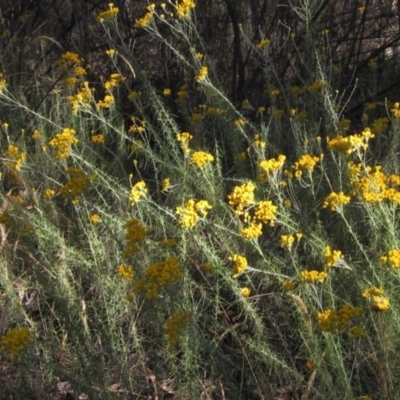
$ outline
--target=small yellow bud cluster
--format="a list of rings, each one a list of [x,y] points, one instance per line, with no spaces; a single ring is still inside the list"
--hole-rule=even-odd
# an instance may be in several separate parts
[[[328,275],[325,271],[320,272],[315,270],[312,270],[308,271],[302,271],[300,272],[300,276],[299,278],[300,282],[311,283],[318,282],[322,283],[328,276]]]
[[[319,327],[321,331],[329,332],[338,329],[339,333],[343,333],[350,323],[352,319],[359,317],[363,311],[363,307],[353,307],[347,304],[345,304],[337,310],[328,309],[324,311],[317,314]]]
[[[25,327],[21,328],[10,329],[5,335],[0,338],[0,350],[8,355],[12,359],[19,357],[22,352],[33,342],[29,329]]]
[[[268,160],[264,160],[258,163],[259,167],[263,170],[263,172],[259,174],[259,181],[263,181],[272,176],[277,176],[275,175],[279,172],[283,165],[286,159],[286,155],[279,155],[278,157],[274,159],[274,158]]]
[[[369,299],[371,308],[374,311],[381,312],[388,311],[390,308],[390,302],[388,298],[384,296],[384,293],[382,288],[371,287],[371,288],[366,289],[362,294],[363,297]]]
[[[164,335],[168,336],[168,340],[169,350],[172,351],[175,347],[179,338],[182,334],[182,333],[189,323],[192,315],[191,313],[182,311],[177,311],[168,318],[166,324],[164,328]]]
[[[84,191],[90,182],[90,181],[94,179],[94,176],[85,174],[84,171],[72,167],[67,168],[67,173],[69,174],[70,178],[65,185],[60,188],[61,195],[65,198],[69,198],[70,197],[74,200]]]
[[[247,239],[253,239],[262,235],[262,224],[268,224],[273,227],[276,216],[277,208],[270,200],[256,202],[254,194],[255,186],[251,181],[235,187],[230,195],[228,195],[228,203],[233,208],[236,215],[243,217],[244,222],[249,225],[241,230],[241,236]],[[250,214],[248,209],[252,208],[252,214]]]
[[[10,169],[14,171],[19,171],[23,162],[26,158],[27,153],[22,151],[14,144],[10,144],[7,149],[3,154],[6,159],[3,164],[8,167]]]
[[[123,258],[129,258],[133,256],[140,251],[139,244],[143,242],[149,232],[149,230],[144,227],[137,219],[133,218],[125,222],[125,227],[127,231],[125,236],[126,244],[126,248],[123,253]]]
[[[195,81],[198,82],[202,82],[208,74],[208,67],[206,66],[202,66],[195,77]]]
[[[96,144],[104,145],[105,143],[104,135],[102,134],[96,134],[91,137],[91,141]]]
[[[326,246],[324,250],[324,254],[325,262],[324,266],[325,268],[334,267],[343,257],[342,252],[338,250],[331,250],[330,246]]]
[[[70,149],[72,145],[78,143],[79,140],[75,137],[75,130],[68,128],[64,128],[60,133],[56,134],[54,138],[49,142],[50,145],[56,148],[57,152],[54,159],[58,160],[65,159],[69,157],[70,153]]]
[[[196,5],[194,1],[190,0],[181,0],[177,5],[177,18],[182,19],[189,18],[190,16],[191,10],[196,7]]]
[[[318,162],[322,160],[323,156],[323,154],[319,155],[321,157],[313,156],[307,154],[302,156],[301,156],[299,160],[295,162],[293,167],[295,171],[293,175],[297,178],[300,178],[305,170],[312,172],[315,166]]]
[[[239,274],[240,274],[247,268],[248,264],[246,257],[236,254],[228,258],[233,262],[232,271],[232,276],[233,278],[237,278]]]
[[[98,21],[103,22],[104,20],[108,20],[112,19],[119,13],[119,9],[118,7],[114,7],[114,4],[112,3],[108,3],[109,9],[98,14],[97,19]]]
[[[393,268],[395,269],[400,268],[400,250],[398,249],[391,249],[393,250],[389,250],[388,253],[380,258],[383,263],[387,263],[388,264]]]
[[[287,291],[291,291],[295,289],[296,287],[296,282],[292,281],[285,280],[282,285],[283,285],[284,289]]]
[[[193,199],[189,199],[184,205],[176,208],[176,214],[179,215],[179,223],[183,229],[184,228],[193,229],[198,221],[200,217],[206,217],[209,211],[212,207],[206,200],[202,200],[196,203]]]
[[[184,132],[180,134],[178,133],[176,136],[177,140],[181,143],[181,149],[182,149],[184,153],[188,153],[190,151],[189,147],[189,143],[193,138],[193,136],[187,132]]]
[[[146,293],[146,297],[149,299],[153,299],[157,297],[162,287],[174,283],[182,277],[182,266],[176,256],[170,256],[166,260],[152,264],[147,267],[143,278],[136,282],[133,287],[133,292],[138,292],[143,289]]]
[[[280,240],[280,244],[282,248],[287,248],[290,250],[292,246],[296,239],[299,241],[302,237],[304,235],[300,232],[298,232],[294,235],[281,235]]]
[[[361,149],[366,150],[368,147],[368,143],[369,139],[373,138],[376,136],[371,132],[370,128],[366,128],[361,134],[350,135],[346,137],[340,135],[332,139],[327,138],[328,149],[343,152],[347,154],[351,154],[356,151]]]
[[[336,211],[344,205],[348,204],[350,202],[351,198],[351,197],[346,195],[342,192],[337,193],[333,192],[327,196],[324,201],[322,207],[325,208],[330,208],[331,211]]]
[[[90,222],[94,225],[99,224],[101,221],[101,219],[99,215],[97,214],[92,214],[90,217]]]
[[[127,282],[132,282],[134,278],[134,271],[132,265],[121,264],[118,268],[118,274],[119,278],[126,281]]]
[[[117,87],[120,83],[126,79],[119,73],[112,73],[109,78],[104,84],[104,88],[109,91],[114,88]]]
[[[191,164],[196,166],[200,168],[204,167],[207,163],[212,162],[214,161],[214,157],[210,154],[202,151],[192,152],[190,163],[191,161]]]
[[[136,205],[136,204],[141,198],[146,196],[147,192],[147,189],[146,184],[143,180],[138,182],[132,186],[130,195],[129,199],[131,203],[132,206]]]

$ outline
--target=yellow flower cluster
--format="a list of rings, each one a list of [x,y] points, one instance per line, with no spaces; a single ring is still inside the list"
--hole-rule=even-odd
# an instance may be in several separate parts
[[[262,181],[266,179],[271,174],[275,173],[281,169],[286,159],[286,155],[280,155],[275,159],[273,158],[268,160],[264,160],[260,162],[259,162],[258,166],[263,170],[263,173],[259,175],[259,180]]]
[[[131,203],[132,206],[135,206],[136,204],[141,198],[146,196],[148,189],[147,191],[146,183],[143,181],[139,181],[134,185],[132,186],[129,199]]]
[[[119,278],[126,281],[127,282],[132,282],[134,278],[135,273],[134,272],[132,265],[122,264],[118,266],[118,274]]]
[[[126,244],[126,248],[123,253],[123,258],[129,258],[135,255],[140,250],[139,243],[143,241],[146,237],[149,232],[149,230],[144,227],[137,219],[133,218],[125,222],[125,227],[127,231],[125,236]]]
[[[208,67],[206,66],[202,66],[195,77],[195,81],[198,82],[199,82],[203,81],[208,74]]]
[[[181,149],[185,152],[183,153],[187,153],[190,151],[189,147],[189,143],[193,138],[193,136],[187,132],[183,132],[182,134],[178,133],[176,136],[177,140],[181,143]]]
[[[365,128],[365,130],[360,134],[351,135],[344,137],[340,135],[335,138],[334,137],[331,141],[328,136],[327,141],[328,149],[343,152],[347,154],[351,154],[356,151],[361,149],[366,150],[368,147],[368,143],[369,139],[373,138],[376,136],[371,132],[370,128]]]
[[[283,248],[287,248],[290,250],[295,240],[295,239],[299,240],[302,238],[303,234],[300,232],[299,232],[294,235],[281,235],[280,240],[280,246]]]
[[[282,285],[283,285],[284,289],[287,291],[291,291],[295,289],[296,287],[296,282],[292,281],[285,280]]]
[[[342,252],[338,250],[333,250],[329,247],[331,246],[326,246],[324,250],[324,256],[325,262],[324,267],[327,268],[333,267],[340,262],[343,258]]]
[[[214,161],[214,157],[210,154],[206,152],[200,151],[196,151],[198,152],[193,152],[191,156],[191,164],[196,166],[200,168],[204,167],[207,163],[212,162]]]
[[[99,215],[97,214],[92,214],[90,217],[90,222],[94,225],[99,224],[101,221],[101,219]]]
[[[79,92],[74,95],[70,95],[66,97],[70,102],[72,106],[72,111],[76,114],[79,110],[80,107],[84,107],[89,105],[93,97],[91,93],[95,90],[90,88],[89,89],[89,84],[88,82],[84,82],[81,87]]]
[[[179,224],[184,228],[193,229],[198,221],[200,217],[206,217],[209,211],[212,207],[206,200],[202,200],[196,203],[193,199],[189,199],[184,205],[185,206],[180,206],[176,208],[176,214],[180,216],[179,219]]]
[[[392,268],[396,268],[395,269],[400,267],[400,250],[398,249],[391,249],[393,250],[389,250],[388,253],[380,258],[383,263],[388,263]]]
[[[8,355],[12,359],[18,358],[23,351],[27,348],[27,346],[33,343],[29,329],[25,327],[19,328],[10,329],[5,335],[0,338],[0,350]]]
[[[96,134],[91,137],[91,141],[96,144],[104,145],[105,143],[105,139],[103,134]]]
[[[328,275],[325,271],[320,272],[315,270],[312,270],[308,271],[302,271],[300,272],[300,276],[299,278],[300,282],[311,283],[318,282],[322,283],[328,276]]]
[[[70,167],[65,171],[69,174],[70,178],[65,185],[60,188],[60,192],[65,199],[71,197],[74,199],[82,193],[86,188],[90,182],[90,181],[94,179],[94,176],[85,174],[83,170],[77,169],[73,167]]]
[[[262,201],[256,203],[254,194],[255,186],[251,181],[235,187],[230,195],[228,195],[228,203],[233,208],[236,215],[243,216],[244,221],[249,225],[241,230],[241,236],[247,239],[252,239],[261,236],[262,232],[262,224],[268,224],[273,227],[277,212],[277,208],[270,200]],[[249,213],[248,209],[255,205],[252,215]]]
[[[350,338],[354,339],[356,338],[363,337],[367,337],[367,333],[365,332],[363,328],[357,325],[350,327]]]
[[[172,256],[163,261],[152,264],[148,266],[144,274],[144,278],[135,283],[133,289],[135,293],[143,289],[146,291],[146,297],[149,299],[153,299],[157,297],[162,287],[175,282],[182,277],[182,266],[176,256]]]
[[[322,206],[323,208],[327,208],[329,207],[331,211],[337,211],[338,208],[349,203],[351,199],[351,197],[350,196],[346,196],[342,191],[338,193],[333,192],[327,196],[324,201]]]
[[[321,91],[329,86],[328,83],[324,82],[320,80],[315,80],[309,88],[310,90],[315,91]]]
[[[263,148],[266,146],[266,142],[262,140],[261,139],[261,135],[258,133],[257,132],[254,136],[254,142],[256,146],[262,149]]]
[[[55,190],[48,188],[47,188],[43,190],[43,196],[47,199],[52,199],[56,193]]]
[[[339,333],[343,333],[350,323],[352,319],[359,317],[363,311],[363,307],[353,307],[347,304],[345,304],[337,310],[328,309],[324,311],[317,314],[319,327],[321,331],[329,332],[338,329]]]
[[[307,154],[302,156],[301,156],[299,160],[295,162],[293,167],[295,171],[294,174],[296,178],[297,178],[301,177],[304,171],[307,170],[311,172],[312,172],[315,166],[318,162],[322,160],[323,156],[323,154],[319,155],[321,157],[313,156]]]
[[[26,158],[27,153],[22,151],[14,144],[10,144],[7,149],[3,154],[6,159],[3,164],[8,167],[10,169],[14,171],[19,171],[23,162]]]
[[[135,28],[142,29],[148,26],[150,23],[154,15],[154,4],[152,4],[147,7],[148,12],[142,17],[135,21]]]
[[[109,9],[98,14],[97,19],[98,21],[103,22],[104,20],[108,20],[112,19],[119,13],[119,9],[118,7],[114,7],[114,4],[112,3],[108,3]]]
[[[386,117],[382,117],[384,118],[379,118],[375,120],[374,121],[371,129],[373,133],[377,134],[385,130],[389,127],[389,119]]]
[[[113,95],[109,94],[110,95],[105,95],[104,99],[97,102],[97,106],[100,108],[109,108],[115,103],[115,99]]]
[[[266,39],[262,39],[256,46],[256,48],[260,49],[269,45],[270,44],[270,40]]]
[[[168,340],[169,350],[172,351],[175,347],[178,340],[182,333],[189,323],[192,315],[191,313],[182,311],[178,311],[173,314],[167,319],[166,324],[164,328],[164,335],[168,336]]]
[[[400,117],[400,104],[399,102],[395,102],[397,103],[394,103],[393,109],[390,110],[392,113],[394,117],[394,118],[399,119]]]
[[[110,90],[118,86],[121,82],[125,80],[125,79],[121,74],[117,73],[112,73],[109,78],[104,84],[104,88],[107,90]]]
[[[0,72],[0,93],[2,93],[7,85],[6,79],[4,77],[4,73]]]
[[[190,16],[191,10],[196,7],[196,5],[194,1],[190,0],[181,0],[177,5],[177,18],[182,19],[191,17]]]
[[[375,203],[386,200],[400,204],[400,192],[398,189],[400,185],[400,177],[397,175],[390,175],[388,176],[383,173],[380,166],[376,166],[372,168],[368,166],[362,172],[362,165],[358,164],[348,163],[348,172],[353,188],[353,196],[358,192],[364,202]],[[396,187],[392,187],[393,184]]]
[[[75,137],[76,131],[70,128],[64,128],[61,133],[56,134],[54,138],[49,142],[50,145],[56,148],[56,152],[55,159],[59,160],[68,158],[70,154],[70,149],[72,145],[78,143],[79,140]]]
[[[373,311],[382,312],[386,311],[390,309],[390,302],[388,298],[383,295],[384,293],[382,288],[371,287],[371,288],[366,289],[362,294],[363,297],[369,299],[370,301],[371,308]]]
[[[254,197],[255,185],[250,181],[246,183],[235,187],[230,195],[228,195],[229,204],[235,211],[236,215],[241,215],[245,212],[243,211],[250,206],[255,204],[255,195]]]
[[[167,192],[169,189],[171,185],[170,178],[165,178],[162,182],[162,189],[161,187],[162,192]]]
[[[145,132],[145,126],[147,121],[138,119],[139,118],[132,117],[133,125],[130,126],[128,132],[131,133],[141,133]]]
[[[274,222],[276,218],[277,208],[271,201],[267,200],[268,201],[261,201],[256,205],[254,213],[254,218],[259,221],[260,221],[265,224],[269,224],[270,226],[274,226]]]
[[[248,264],[246,257],[236,254],[228,258],[233,262],[232,271],[232,277],[235,278],[240,274],[247,268]]]

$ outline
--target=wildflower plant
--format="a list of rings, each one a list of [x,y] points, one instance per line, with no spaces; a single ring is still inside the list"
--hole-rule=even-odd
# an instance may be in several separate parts
[[[55,0],[56,13],[43,13],[38,5],[2,8],[0,46],[4,49],[0,74],[0,351],[4,355],[6,378],[0,377],[0,385],[7,398],[43,397],[37,389],[54,387],[54,377],[67,377],[74,395],[94,398],[136,395],[142,397],[170,396],[238,399],[252,397],[280,398],[291,395],[301,398],[395,398],[400,388],[396,373],[400,367],[399,322],[399,225],[400,179],[397,157],[400,151],[398,53],[388,51],[398,45],[395,14],[382,13],[376,1],[356,8],[352,2],[321,2],[317,10],[309,1],[285,8],[285,22],[255,2],[200,2],[181,0],[142,5],[138,2],[123,10],[114,3],[87,8],[83,2],[70,2],[68,12],[86,17],[77,24],[64,24],[65,4]]]

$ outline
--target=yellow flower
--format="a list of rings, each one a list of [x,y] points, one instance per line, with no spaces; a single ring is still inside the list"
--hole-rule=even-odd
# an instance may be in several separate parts
[[[131,202],[131,205],[134,206],[141,198],[146,196],[147,192],[146,182],[142,181],[138,181],[131,189],[130,197],[129,198]]]
[[[338,193],[332,192],[331,194],[326,197],[323,203],[322,207],[324,208],[328,208],[328,207],[333,211],[337,211],[338,208],[349,203],[351,199],[350,196],[346,196],[343,192]]]
[[[11,329],[4,335],[0,339],[0,350],[8,355],[12,359],[19,357],[22,352],[27,348],[27,346],[33,343],[29,329],[25,327],[21,328],[17,328]]]
[[[251,293],[251,289],[247,287],[243,287],[245,288],[241,288],[241,295],[246,298],[248,298],[249,297]]]
[[[90,222],[95,225],[101,222],[101,219],[99,215],[97,214],[92,214],[90,217]]]
[[[343,257],[342,252],[338,250],[331,250],[330,246],[326,246],[324,250],[324,254],[325,262],[324,266],[325,268],[334,267]]]
[[[198,221],[199,220],[199,216],[206,217],[208,210],[212,208],[207,201],[203,200],[196,203],[193,199],[189,199],[184,206],[178,207],[176,208],[176,212],[179,216],[179,224],[184,228],[193,229]]]
[[[287,280],[282,283],[284,284],[282,284],[285,290],[290,291],[294,290],[296,287],[296,283],[293,281],[289,281]]]
[[[91,141],[94,143],[104,145],[105,143],[104,135],[100,134],[96,134],[91,137]]]
[[[277,210],[277,206],[273,205],[274,204],[270,201],[260,201],[255,208],[255,212],[254,213],[255,219],[265,224],[269,224],[270,226],[274,226]]]
[[[232,277],[235,278],[247,268],[248,264],[247,259],[243,256],[236,254],[228,258],[233,262],[232,271]]]
[[[109,6],[109,10],[107,10],[98,14],[97,19],[98,21],[102,22],[105,20],[113,19],[119,12],[119,10],[116,6],[115,8],[113,3],[109,3],[108,6]]]
[[[388,251],[387,255],[382,256],[381,259],[382,262],[387,263],[393,268],[399,268],[400,266],[400,250],[398,249],[393,249]]]
[[[369,139],[376,137],[369,128],[365,128],[365,130],[361,134],[357,134],[351,135],[344,137],[340,135],[332,139],[327,138],[328,149],[343,152],[347,154],[351,154],[356,151],[361,149],[366,150],[368,147],[368,143]]]
[[[327,277],[329,275],[325,272],[321,272],[314,270],[310,270],[312,271],[301,271],[300,274],[299,280],[302,282],[311,283],[318,282],[322,283]]]
[[[118,268],[118,274],[119,278],[129,282],[133,281],[135,273],[134,275],[133,267],[131,265],[121,264]]]
[[[228,195],[229,204],[234,210],[237,215],[242,215],[244,210],[251,205],[255,203],[254,193],[255,189],[255,185],[250,181],[246,183],[235,187],[230,195]]]
[[[203,81],[208,74],[208,67],[206,66],[202,66],[195,77],[195,81],[198,82],[199,82]]]
[[[258,224],[253,222],[252,224],[247,227],[242,229],[240,234],[241,234],[242,237],[246,239],[254,239],[260,237],[262,234],[262,224],[260,223]]]
[[[177,5],[177,18],[181,19],[188,18],[189,18],[191,10],[196,7],[196,5],[194,1],[190,0],[181,0]]]
[[[280,155],[275,159],[264,160],[258,163],[259,167],[268,173],[272,173],[277,171],[282,168],[283,165],[286,159],[286,155]]]
[[[56,134],[54,138],[50,140],[49,144],[57,149],[57,152],[55,156],[56,159],[59,160],[69,157],[70,153],[70,149],[72,145],[78,143],[78,139],[74,135],[76,134],[75,130],[68,128],[64,128],[61,133]]]
[[[51,189],[48,188],[43,190],[43,195],[46,199],[50,199],[55,196],[55,191]]]
[[[260,49],[269,45],[270,44],[270,40],[266,39],[262,39],[256,46],[256,48]]]
[[[191,156],[191,164],[196,166],[200,168],[204,167],[207,163],[212,162],[214,161],[214,157],[210,154],[202,151],[197,151],[199,152],[193,152]]]
[[[371,305],[371,309],[374,311],[382,312],[386,311],[390,309],[390,303],[389,299],[383,296],[373,296],[372,298]]]
[[[375,296],[379,296],[383,294],[383,289],[380,287],[381,288],[371,287],[363,291],[362,296],[362,297],[367,298],[371,298]]]
[[[162,189],[160,189],[164,192],[168,191],[168,189],[169,189],[171,185],[170,180],[170,178],[165,178],[162,183]]]

